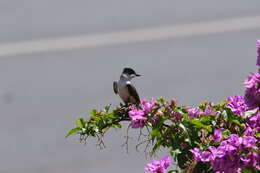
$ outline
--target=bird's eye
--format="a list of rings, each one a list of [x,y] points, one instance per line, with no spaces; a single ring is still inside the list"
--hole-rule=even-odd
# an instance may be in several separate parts
[[[132,77],[133,77],[137,76],[134,74],[129,75]]]

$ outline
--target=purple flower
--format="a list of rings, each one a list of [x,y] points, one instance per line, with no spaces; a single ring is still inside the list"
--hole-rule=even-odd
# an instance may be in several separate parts
[[[229,108],[230,108],[233,113],[238,115],[243,116],[245,111],[247,110],[247,105],[246,105],[243,97],[239,96],[229,96],[227,100],[230,102],[225,106]]]
[[[248,148],[257,148],[256,143],[257,141],[258,140],[251,136],[246,136],[244,137],[243,137],[242,141],[243,147]]]
[[[253,116],[249,117],[247,120],[248,125],[252,128],[254,128],[259,129],[260,127],[260,112],[259,112]]]
[[[172,112],[171,120],[176,123],[176,122],[180,122],[183,117],[181,113],[177,112]]]
[[[153,125],[161,118],[157,115],[156,115],[152,117],[150,121]]]
[[[171,157],[169,156],[164,156],[166,157],[162,157],[160,160],[162,166],[166,169],[170,166],[171,162]]]
[[[198,161],[201,161],[201,152],[199,148],[193,148],[195,149],[191,149],[188,151],[192,152],[194,159]]]
[[[128,114],[131,119],[131,124],[132,128],[142,128],[144,127],[147,120],[148,119],[144,116],[145,114],[146,113],[142,110],[134,109],[130,111],[129,112]]]
[[[162,158],[158,161],[156,160],[149,162],[145,168],[145,171],[147,171],[151,173],[166,173],[166,169],[170,166],[171,162],[171,160],[170,156],[167,156]]]
[[[242,155],[240,159],[241,161],[241,167],[247,168],[246,167],[252,166],[258,169],[259,170],[260,170],[259,166],[260,166],[259,158],[260,154],[255,153],[253,152],[249,152],[247,155],[243,156]]]
[[[257,108],[259,108],[260,102],[260,87],[259,89],[260,81],[260,74],[258,73],[254,73],[252,74],[251,74],[245,79],[244,84],[246,89],[245,94],[245,102],[248,107],[249,110]]]
[[[145,172],[146,171],[153,173],[165,173],[165,170],[162,166],[161,168],[160,161],[151,161],[153,162],[149,162],[145,168]]]
[[[144,116],[145,114],[143,110],[133,109],[130,111],[128,112],[130,113],[128,113],[130,117],[140,116]]]
[[[207,151],[203,152],[201,154],[201,161],[204,162],[209,162],[212,158],[212,153]]]
[[[156,108],[156,104],[154,100],[144,100],[146,99],[142,100],[141,104],[143,109],[146,115],[147,114],[148,114],[152,112],[152,110]]]
[[[260,82],[260,74],[258,73],[252,73],[245,79],[244,84],[247,89],[254,88],[256,84]]]
[[[258,53],[257,57],[257,61],[256,65],[260,66],[260,40],[257,40],[257,45],[256,43],[257,47],[257,55]]]
[[[204,114],[205,115],[209,115],[213,113],[213,108],[207,106],[205,109]]]
[[[224,157],[226,153],[225,152],[225,151],[218,149],[217,148],[213,146],[209,146],[208,148],[212,154],[212,159],[214,160],[216,158],[220,158]]]
[[[240,160],[241,160],[244,167],[247,167],[249,165],[250,159],[247,155],[245,156],[241,156]]]
[[[190,118],[194,118],[199,117],[199,115],[203,114],[203,112],[201,112],[199,108],[195,107],[196,108],[190,108],[186,111],[188,111],[188,114]]]
[[[218,148],[218,150],[222,150],[222,151],[227,153],[228,154],[234,154],[237,150],[238,149],[234,146],[226,143],[221,143],[221,144]]]
[[[259,152],[258,154],[254,152],[250,151],[252,152],[249,152],[247,156],[250,160],[250,163],[249,161],[248,166],[250,166],[250,165],[254,167],[259,170],[260,170],[260,156]]]
[[[254,133],[253,129],[249,126],[245,129],[244,134],[245,135],[249,136],[254,135]]]
[[[220,129],[215,129],[214,132],[213,141],[216,142],[220,142],[222,138],[222,130]]]
[[[240,137],[236,134],[231,134],[228,138],[227,140],[222,141],[220,145],[217,147],[213,146],[209,146],[207,151],[202,152],[197,148],[192,149],[194,150],[190,150],[193,154],[194,158],[198,161],[206,162],[210,162],[211,168],[215,171],[213,172],[226,173],[240,173],[240,172],[243,168],[252,167],[257,168],[255,169],[260,169],[260,154],[249,149],[256,149],[257,151],[257,139],[251,136],[248,136]]]
[[[242,141],[240,137],[236,134],[231,134],[228,139],[228,141],[227,139],[228,143],[232,145],[237,147],[237,146],[241,145]]]

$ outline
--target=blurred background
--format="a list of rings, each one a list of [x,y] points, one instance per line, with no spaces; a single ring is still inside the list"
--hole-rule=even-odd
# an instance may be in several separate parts
[[[59,0],[0,0],[0,138],[0,173],[60,173],[79,173],[120,172],[131,173],[143,172],[144,165],[152,158],[146,158],[144,153],[135,151],[136,140],[130,140],[129,155],[121,145],[124,141],[125,128],[119,131],[110,131],[105,138],[107,149],[99,150],[95,145],[95,140],[90,139],[86,145],[80,144],[76,135],[67,139],[63,138],[68,130],[74,126],[75,120],[86,115],[89,110],[95,108],[101,108],[110,102],[115,106],[121,101],[112,91],[112,81],[118,79],[123,67],[131,67],[143,76],[133,81],[139,91],[141,98],[149,98],[163,96],[169,99],[173,97],[177,99],[179,104],[192,105],[197,104],[205,100],[218,102],[230,95],[243,94],[243,80],[251,72],[256,71],[256,39],[260,39],[260,0],[246,0],[212,1],[204,0],[188,1],[166,0],[162,1],[148,0],[79,0],[75,1]],[[137,133],[132,130],[131,135]]]

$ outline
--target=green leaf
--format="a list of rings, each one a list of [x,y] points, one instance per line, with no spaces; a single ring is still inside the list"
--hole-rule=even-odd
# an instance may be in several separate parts
[[[180,123],[179,126],[182,130],[183,128],[184,133],[186,137],[185,138],[185,142],[189,142],[187,143],[191,144],[191,141],[190,136],[187,129],[184,125],[185,124]]]
[[[212,132],[212,128],[209,126],[205,125],[202,123],[200,123],[202,122],[198,119],[195,118],[191,120],[192,125],[193,124],[198,128],[203,128],[207,130],[208,132]]]
[[[242,173],[259,173],[259,172],[256,168],[252,167],[248,167],[243,169],[242,168]]]
[[[82,129],[80,127],[76,127],[72,129],[66,134],[65,138],[66,137],[67,137],[71,135],[76,133]]]
[[[227,121],[228,121],[228,116],[226,110],[224,110],[221,114],[224,120]]]
[[[236,124],[240,126],[241,128],[242,124],[237,120],[232,120],[231,122]]]
[[[79,127],[84,128],[85,128],[85,125],[86,123],[83,118],[81,118],[77,120],[76,123]]]
[[[97,111],[98,110],[95,109],[91,110],[90,114],[93,116],[95,116],[97,112]]]
[[[158,128],[154,129],[149,133],[154,137],[160,138],[161,136],[161,134]]]
[[[229,102],[223,101],[221,102],[219,102],[219,106],[222,107],[223,107]]]
[[[168,173],[179,173],[179,171],[177,170],[172,170],[168,171]]]
[[[187,137],[183,140],[186,142],[190,144],[191,144],[191,139],[188,137]]]
[[[105,108],[104,108],[106,113],[108,113],[111,106],[111,104],[107,105],[106,104]]]
[[[113,113],[108,113],[107,112],[106,117],[110,119],[116,118],[116,115]]]
[[[160,97],[156,99],[157,101],[163,105],[165,104],[165,99],[162,97]]]
[[[182,153],[180,149],[174,149],[176,150],[171,150],[170,152],[174,159],[176,161],[178,154],[181,154]]]
[[[231,134],[230,130],[227,129],[223,131],[222,132],[223,135],[227,135],[227,136]]]
[[[251,170],[246,168],[245,167],[242,171],[242,173],[251,173]]]
[[[257,133],[253,136],[257,137],[260,137],[260,133]]]
[[[243,117],[247,118],[252,116],[259,110],[257,109],[252,109],[254,110],[250,110],[245,112],[245,116]]]
[[[201,122],[212,122],[210,121],[214,118],[210,115],[206,115],[208,116],[205,116],[201,118]]]
[[[93,127],[93,130],[97,133],[99,133],[99,128],[97,127]]]
[[[114,124],[113,123],[112,128],[122,128],[122,125],[118,123],[119,124]]]
[[[180,122],[179,126],[182,130],[183,129],[184,132],[188,134],[188,132],[185,126],[181,123]]]

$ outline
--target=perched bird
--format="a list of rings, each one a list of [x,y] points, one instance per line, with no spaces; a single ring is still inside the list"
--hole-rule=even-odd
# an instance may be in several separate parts
[[[140,99],[138,94],[135,88],[131,83],[130,80],[134,78],[134,77],[138,77],[142,75],[137,74],[133,69],[129,68],[124,68],[119,80],[120,81],[114,82],[113,83],[113,87],[115,94],[119,94],[120,98],[124,101],[125,104],[135,104],[139,105],[140,103]]]

